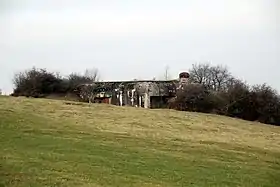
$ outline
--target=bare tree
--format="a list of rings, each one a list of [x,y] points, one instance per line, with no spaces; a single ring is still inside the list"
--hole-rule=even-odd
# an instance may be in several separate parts
[[[210,68],[210,73],[212,81],[211,81],[213,89],[217,91],[219,91],[223,89],[226,89],[226,87],[229,81],[231,81],[232,77],[232,76],[227,67],[226,66],[218,65]]]
[[[195,83],[202,84],[213,90],[218,91],[222,89],[226,89],[226,88],[229,83],[233,78],[227,67],[222,65],[212,66],[208,63],[204,63],[202,64],[193,64],[191,69],[189,70],[190,74],[190,82]]]
[[[99,81],[100,77],[98,69],[94,68],[90,69],[86,69],[85,73],[84,74],[85,78],[86,77],[93,82]]]
[[[211,72],[210,70],[211,68],[210,64],[206,63],[202,64],[193,64],[191,69],[189,70],[190,76],[190,82],[195,83],[206,85],[209,85],[211,80]]]

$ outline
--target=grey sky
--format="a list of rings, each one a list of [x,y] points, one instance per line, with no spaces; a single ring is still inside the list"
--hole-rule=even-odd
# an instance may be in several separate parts
[[[170,67],[171,74],[175,78],[179,72],[189,69],[192,63],[209,61],[214,64],[226,64],[234,74],[252,84],[266,82],[280,90],[280,76],[278,72],[280,68],[280,57],[279,12],[280,5],[277,0],[140,0],[50,0],[46,1],[32,0],[0,0],[0,87],[6,92],[11,92],[13,87],[11,80],[14,72],[35,66],[39,68],[46,68],[52,71],[58,71],[65,75],[71,72],[82,72],[87,68],[99,68],[102,80],[113,80],[141,78],[146,79],[162,76],[166,65]]]

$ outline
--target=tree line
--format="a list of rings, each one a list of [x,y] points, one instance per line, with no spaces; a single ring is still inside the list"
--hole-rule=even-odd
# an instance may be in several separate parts
[[[206,63],[200,63],[198,64],[193,64],[189,70],[190,78],[189,77],[190,84],[185,85],[181,90],[177,91],[176,98],[169,101],[169,108],[185,111],[211,113],[229,116],[252,121],[258,121],[264,123],[276,125],[280,125],[280,97],[276,90],[266,84],[255,85],[251,86],[245,82],[234,77],[226,66],[218,65],[213,65]],[[78,86],[82,84],[89,84],[99,80],[99,73],[97,69],[89,69],[85,70],[84,74],[72,73],[67,76],[62,76],[58,73],[49,72],[44,69],[34,68],[21,72],[15,74],[13,81],[15,89],[12,96],[43,97],[53,94],[61,95],[70,94],[77,95],[77,99],[81,99],[76,91]],[[165,75],[169,74],[166,70]]]
[[[15,74],[13,79],[14,89],[12,96],[24,96],[29,97],[42,98],[46,97],[50,95],[60,95],[71,94],[76,95],[75,89],[81,84],[90,84],[94,82],[99,80],[99,74],[98,70],[94,68],[85,70],[84,74],[74,73],[69,74],[71,75],[66,76],[62,76],[58,73],[49,72],[45,69],[38,69],[34,67],[32,68]]]
[[[190,70],[190,84],[186,85],[183,89],[177,92],[177,96],[169,103],[171,108],[179,110],[188,111],[208,113],[212,113],[234,117],[252,121],[258,121],[263,123],[276,125],[280,126],[280,97],[277,91],[267,84],[260,84],[251,86],[245,82],[234,77],[230,72],[227,67],[219,65],[215,66],[206,63],[204,64],[194,64]]]

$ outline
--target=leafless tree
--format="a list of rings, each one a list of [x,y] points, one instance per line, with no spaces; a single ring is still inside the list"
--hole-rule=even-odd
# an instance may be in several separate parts
[[[206,85],[209,88],[216,91],[220,91],[222,89],[226,89],[226,88],[229,83],[233,78],[227,67],[225,66],[220,65],[212,66],[208,63],[202,63],[200,64],[193,64],[191,69],[189,70],[190,76],[190,82],[195,83]]]
[[[98,69],[93,68],[91,69],[86,69],[83,76],[75,73],[71,74],[68,79],[70,80],[71,89],[78,90],[79,96],[83,99],[81,100],[88,101],[90,104],[94,99],[94,90],[96,87],[95,81],[96,82],[100,81],[100,78]]]
[[[85,74],[84,72],[84,76],[91,80],[93,82],[99,81],[100,77],[98,69],[94,68],[90,69],[86,69]]]
[[[202,64],[193,64],[191,69],[189,70],[190,76],[190,82],[195,83],[207,85],[210,84],[211,75],[210,66],[211,68],[210,64],[206,63]]]
[[[211,81],[213,89],[217,91],[219,91],[223,89],[226,89],[228,82],[232,80],[232,76],[230,72],[229,72],[227,67],[225,66],[218,65],[210,68],[210,73],[212,81]]]

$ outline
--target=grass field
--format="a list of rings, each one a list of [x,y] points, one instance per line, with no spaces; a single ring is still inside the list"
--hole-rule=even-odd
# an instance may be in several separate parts
[[[280,127],[272,126],[214,115],[181,112],[169,110],[152,110],[137,108],[110,106],[105,104],[93,105],[77,103],[70,105],[64,101],[4,97],[0,97],[0,186],[81,186],[85,187],[90,186],[206,186],[241,186],[250,187],[270,186],[280,187]]]

